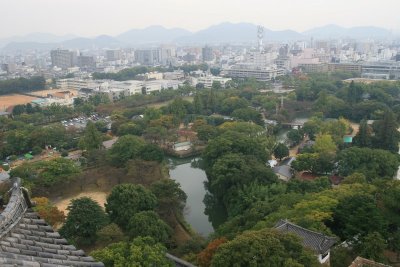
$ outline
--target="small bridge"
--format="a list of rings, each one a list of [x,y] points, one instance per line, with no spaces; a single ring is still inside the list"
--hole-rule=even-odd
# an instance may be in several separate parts
[[[281,123],[282,126],[284,126],[298,129],[303,127],[304,126],[304,122],[292,122],[288,123]]]

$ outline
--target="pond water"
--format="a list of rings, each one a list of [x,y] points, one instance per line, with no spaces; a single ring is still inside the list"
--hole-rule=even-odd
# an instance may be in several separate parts
[[[204,185],[204,183],[207,179],[205,171],[194,166],[197,159],[179,160],[173,159],[169,159],[170,171],[170,177],[179,183],[180,183],[182,189],[187,195],[187,200],[184,215],[185,219],[192,227],[196,231],[203,236],[206,237],[213,232],[213,228],[208,219],[208,216],[204,214],[205,208],[203,201],[206,191]]]

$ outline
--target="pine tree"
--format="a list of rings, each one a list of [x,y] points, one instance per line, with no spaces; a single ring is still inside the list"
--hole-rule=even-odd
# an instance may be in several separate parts
[[[366,120],[364,120],[360,122],[360,124],[359,131],[354,138],[353,142],[356,146],[363,147],[371,147],[372,139],[372,130],[370,126],[368,125]]]
[[[397,130],[397,124],[395,116],[393,112],[389,110],[385,111],[385,112],[382,120],[376,123],[375,132],[374,146],[377,148],[388,150],[393,152],[397,152],[398,150],[399,134]]]

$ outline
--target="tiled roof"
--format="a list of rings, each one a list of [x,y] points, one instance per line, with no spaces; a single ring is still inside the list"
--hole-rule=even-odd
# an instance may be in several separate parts
[[[323,234],[306,229],[290,222],[286,220],[281,220],[275,225],[275,229],[286,232],[293,233],[297,235],[302,239],[303,245],[313,250],[319,254],[324,254],[334,245],[337,240],[335,237],[330,237]]]
[[[63,238],[50,226],[42,219],[40,219],[37,213],[33,212],[30,206],[30,201],[26,199],[27,194],[20,186],[19,178],[15,182],[11,190],[11,197],[5,209],[0,215],[0,266],[26,266],[33,267],[80,266],[103,267],[103,263],[97,262],[91,257],[86,255],[83,250],[79,250],[74,246],[69,244],[67,240]]]
[[[7,267],[23,266],[30,267],[59,267],[68,266],[91,267],[104,267],[103,263],[97,262],[91,257],[86,255],[84,251],[78,249],[74,246],[69,244],[67,240],[63,238],[36,213],[31,208],[31,203],[28,193],[25,188],[20,187],[20,180],[18,177],[10,190],[11,194],[8,204],[0,215],[0,267]],[[172,255],[166,253],[166,257],[174,263],[178,267],[195,267],[195,266]]]

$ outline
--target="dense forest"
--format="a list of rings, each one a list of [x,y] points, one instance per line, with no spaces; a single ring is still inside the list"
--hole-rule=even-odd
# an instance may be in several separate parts
[[[0,82],[0,95],[10,94],[17,93],[23,93],[40,90],[44,90],[46,85],[46,82],[44,78],[40,76],[36,76],[28,79],[24,78],[12,79],[1,81]]]

